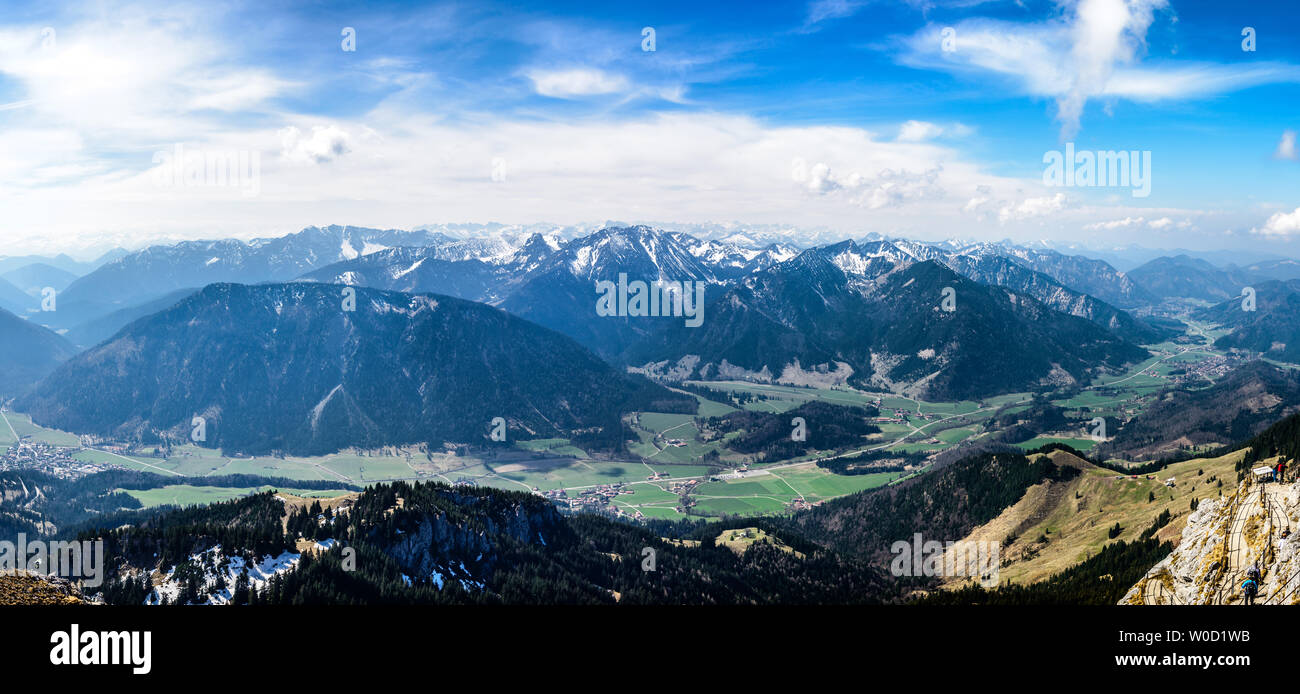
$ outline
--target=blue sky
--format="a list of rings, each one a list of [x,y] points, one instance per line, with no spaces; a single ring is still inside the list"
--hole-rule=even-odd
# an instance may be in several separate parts
[[[1050,239],[1103,247],[1131,243],[1153,247],[1243,247],[1290,253],[1300,229],[1300,169],[1293,131],[1300,130],[1300,9],[1290,2],[1184,2],[1176,0],[909,0],[881,1],[818,0],[808,3],[625,2],[621,3],[7,3],[0,31],[0,253],[129,245],[164,239],[280,234],[327,222],[401,228],[436,222],[597,222],[604,219],[773,224],[925,238]],[[1133,197],[1132,186],[1058,187],[1043,185],[1044,156],[1067,142],[1081,150],[1150,151],[1152,160],[1150,195]],[[189,156],[240,153],[256,158],[255,182],[178,184],[166,160],[180,146]],[[1256,51],[1243,51],[1243,27],[1255,28]],[[342,50],[344,27],[355,29],[355,51]],[[654,28],[655,51],[643,50],[643,28]]]

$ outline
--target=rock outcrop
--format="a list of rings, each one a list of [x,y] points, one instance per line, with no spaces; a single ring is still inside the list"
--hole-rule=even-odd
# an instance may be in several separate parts
[[[1241,586],[1251,565],[1260,569],[1260,587],[1255,602],[1259,604],[1300,604],[1300,539],[1292,531],[1300,514],[1300,484],[1258,483],[1243,482],[1233,493],[1217,499],[1203,501],[1189,518],[1177,548],[1148,572],[1119,602],[1124,605],[1162,604],[1169,605],[1244,604]]]

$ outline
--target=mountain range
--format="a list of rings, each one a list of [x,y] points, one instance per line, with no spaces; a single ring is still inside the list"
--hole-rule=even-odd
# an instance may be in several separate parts
[[[429,232],[371,229],[345,226],[313,227],[282,237],[250,240],[186,241],[167,246],[151,246],[108,263],[81,277],[59,294],[58,310],[48,317],[50,324],[60,328],[69,328],[120,309],[154,300],[180,289],[222,282],[254,283],[288,281],[331,263],[398,245],[433,245],[453,240],[447,237]]]
[[[672,324],[629,350],[626,359],[657,375],[675,378],[740,378],[808,385],[849,384],[873,390],[896,390],[931,399],[976,399],[999,393],[1077,382],[1099,367],[1117,367],[1145,357],[1148,352],[1088,320],[1057,311],[1024,293],[977,283],[933,260],[896,264],[878,248],[867,251],[851,241],[802,253],[792,260],[738,282],[706,305],[707,319],[699,329]],[[943,307],[949,291],[953,302],[949,311]]]
[[[1286,275],[1287,265],[1278,259],[1222,268],[1189,256],[1158,258],[1126,274],[1099,260],[1046,248],[999,243],[926,243],[878,236],[801,249],[768,236],[711,228],[708,238],[642,226],[609,226],[593,231],[549,225],[422,228],[412,231],[332,225],[271,239],[198,241],[151,247],[111,259],[58,292],[58,310],[37,313],[36,298],[0,280],[0,302],[62,331],[75,344],[87,348],[109,339],[131,322],[170,307],[207,283],[335,283],[414,294],[433,293],[487,304],[568,336],[617,367],[632,367],[662,377],[711,374],[795,383],[845,383],[940,396],[970,397],[1078,381],[1101,369],[1121,366],[1146,353],[1138,346],[1166,341],[1179,330],[1147,309],[1163,299],[1226,300],[1234,287],[1268,273]],[[598,315],[596,285],[626,280],[692,282],[704,288],[706,326],[688,329],[681,319]],[[57,264],[34,261],[10,270],[15,279],[68,281]],[[959,289],[961,309],[951,316],[934,315],[943,287]],[[998,365],[989,375],[977,375],[976,363]],[[920,284],[898,285],[892,278],[904,277]],[[1237,339],[1247,339],[1251,332],[1243,325]]]
[[[108,341],[71,359],[17,404],[42,425],[130,440],[190,439],[193,417],[203,417],[205,443],[231,452],[321,454],[351,447],[453,442],[488,444],[494,418],[502,418],[508,440],[553,436],[585,438],[597,447],[622,443],[620,414],[635,409],[694,412],[695,400],[618,371],[566,337],[484,305],[439,295],[415,295],[311,283],[257,285],[213,284],[162,311],[133,322]],[[355,311],[345,308],[346,293],[355,291]]]

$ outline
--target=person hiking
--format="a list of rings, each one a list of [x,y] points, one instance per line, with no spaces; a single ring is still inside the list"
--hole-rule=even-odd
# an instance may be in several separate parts
[[[1258,582],[1260,575],[1260,570],[1257,563],[1250,566],[1247,571],[1247,575],[1248,579]]]
[[[1258,586],[1257,582],[1254,579],[1248,578],[1242,583],[1242,588],[1246,605],[1253,605]]]
[[[1279,483],[1283,482],[1283,478],[1286,466],[1285,461],[1279,461],[1276,466],[1275,471],[1275,481],[1279,482]]]

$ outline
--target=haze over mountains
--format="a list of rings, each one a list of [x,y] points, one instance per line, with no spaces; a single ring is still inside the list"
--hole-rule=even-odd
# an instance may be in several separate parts
[[[62,337],[48,329],[25,320],[4,309],[0,309],[0,363],[5,364],[0,370],[0,401],[20,395],[31,385],[51,372],[61,363],[75,354],[75,348]]]
[[[1197,312],[1196,317],[1232,328],[1232,332],[1217,339],[1214,346],[1226,349],[1242,349],[1260,353],[1267,357],[1292,362],[1300,360],[1300,280],[1293,279],[1284,281],[1271,280],[1254,284],[1253,308],[1243,295],[1225,300]]]

